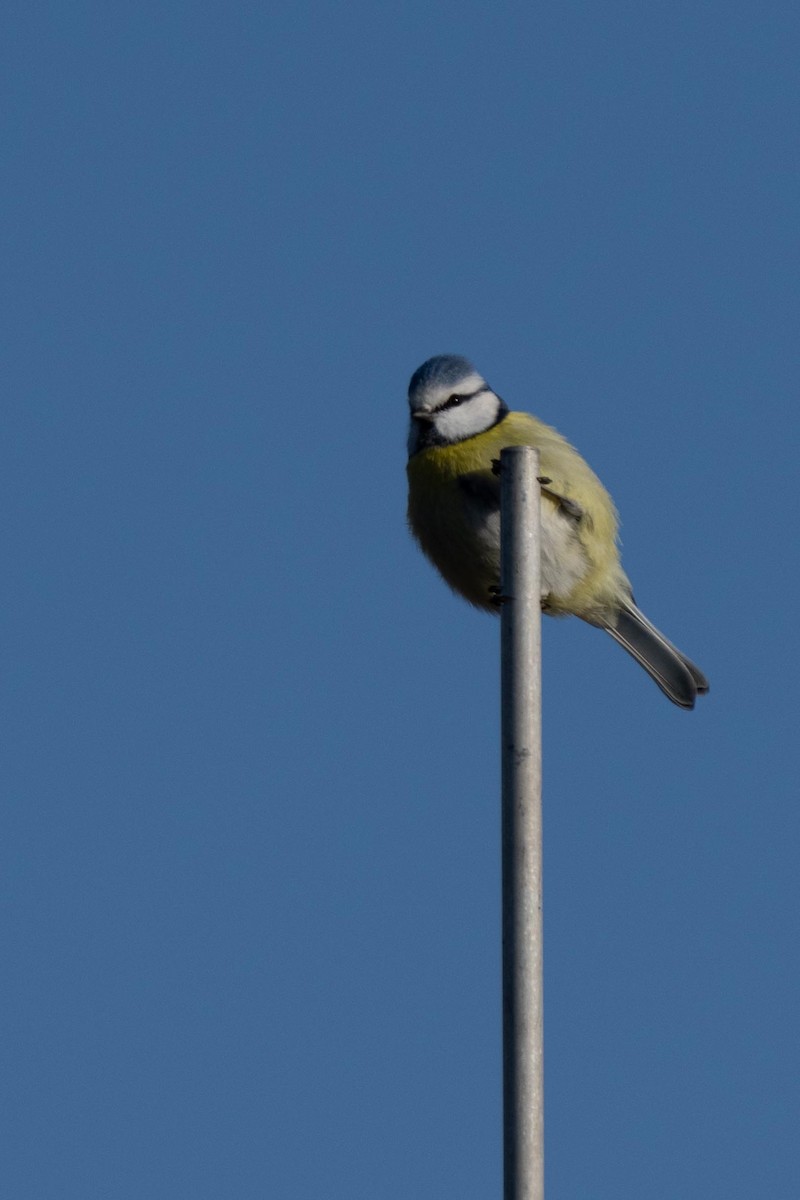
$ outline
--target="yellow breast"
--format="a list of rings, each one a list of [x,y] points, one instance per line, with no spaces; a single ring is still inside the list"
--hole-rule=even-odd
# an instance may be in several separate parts
[[[478,607],[494,610],[489,589],[499,584],[499,514],[487,512],[487,507],[468,503],[462,480],[467,476],[488,489],[500,487],[491,467],[505,445],[532,444],[539,449],[542,475],[552,481],[547,487],[578,504],[585,517],[574,526],[575,547],[581,557],[570,563],[564,561],[566,542],[551,539],[551,554],[560,559],[564,570],[550,576],[561,581],[559,592],[548,597],[549,612],[574,613],[588,620],[598,619],[612,607],[614,598],[629,587],[619,561],[617,542],[617,518],[611,498],[590,467],[558,432],[525,413],[511,413],[488,431],[453,445],[429,447],[413,456],[408,463],[409,494],[408,517],[412,533],[449,585]],[[557,527],[553,521],[554,502],[543,496],[543,537],[565,533],[560,518]]]

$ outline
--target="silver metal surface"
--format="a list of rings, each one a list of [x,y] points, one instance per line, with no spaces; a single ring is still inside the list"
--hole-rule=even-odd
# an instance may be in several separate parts
[[[542,894],[540,512],[539,455],[532,447],[514,446],[501,451],[502,592],[501,629],[503,1037],[504,1117],[504,1200],[544,1200]]]

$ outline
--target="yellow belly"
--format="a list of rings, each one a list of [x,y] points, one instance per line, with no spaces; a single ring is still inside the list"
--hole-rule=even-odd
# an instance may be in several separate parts
[[[408,516],[410,528],[422,549],[452,588],[477,607],[495,610],[490,589],[499,586],[499,514],[487,505],[470,504],[458,479],[482,476],[491,488],[492,465],[506,444],[532,444],[540,450],[541,473],[553,482],[547,486],[558,495],[574,500],[585,515],[576,523],[545,495],[542,499],[542,561],[543,601],[552,614],[574,613],[589,621],[600,620],[616,608],[617,597],[631,590],[618,559],[616,512],[606,490],[582,458],[557,432],[526,414],[512,413],[492,429],[452,446],[431,447],[413,456],[408,463],[409,495]]]

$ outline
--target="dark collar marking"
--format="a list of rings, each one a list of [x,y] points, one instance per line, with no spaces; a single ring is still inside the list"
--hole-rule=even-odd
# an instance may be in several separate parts
[[[436,430],[433,422],[425,423],[419,432],[416,448],[412,457],[430,447],[460,444],[464,441],[471,440],[471,437],[478,437],[500,424],[510,412],[509,408],[498,395],[499,406],[496,418],[489,426],[468,438],[460,439],[459,443],[450,441],[441,436]],[[470,399],[479,394],[491,390],[488,386],[484,386],[464,399]],[[434,413],[442,411],[444,404],[434,411]]]

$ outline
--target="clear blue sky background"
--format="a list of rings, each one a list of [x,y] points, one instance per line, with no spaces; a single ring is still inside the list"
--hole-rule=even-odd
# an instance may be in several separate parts
[[[2,1194],[17,1200],[199,1200],[320,1197],[483,1200],[501,1194],[497,624],[453,598],[413,547],[404,525],[405,390],[410,372],[433,352],[468,354],[513,407],[530,409],[571,437],[609,486],[622,513],[625,562],[644,610],[710,674],[713,692],[691,715],[676,710],[611,640],[575,621],[545,623],[546,993],[548,1190],[560,1200],[795,1200],[800,1194],[798,1046],[797,544],[798,6],[793,2],[425,3],[41,3],[7,7],[2,38],[5,344],[2,896]]]

